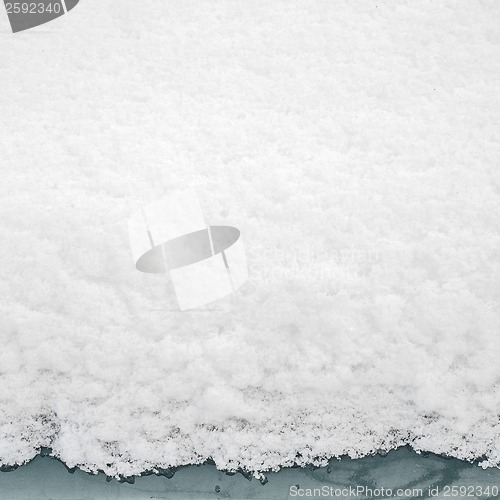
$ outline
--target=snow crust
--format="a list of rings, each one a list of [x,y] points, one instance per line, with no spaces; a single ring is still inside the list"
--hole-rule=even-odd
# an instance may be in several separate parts
[[[0,464],[24,463],[46,445],[69,466],[129,476],[145,470],[213,460],[219,468],[259,471],[346,454],[356,457],[403,445],[496,466],[500,465],[500,265],[500,180],[499,163],[500,5],[495,2],[325,2],[321,1],[187,2],[84,0],[66,16],[27,33],[11,35],[6,16],[0,15]],[[239,227],[248,255],[250,278],[237,294],[192,312],[179,312],[167,280],[135,271],[130,253],[126,220],[134,209],[184,187],[196,187],[209,223]]]

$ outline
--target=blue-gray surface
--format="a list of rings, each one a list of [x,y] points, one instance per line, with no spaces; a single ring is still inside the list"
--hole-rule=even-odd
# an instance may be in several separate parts
[[[8,500],[33,499],[81,500],[98,499],[250,499],[282,500],[293,498],[463,498],[499,498],[500,469],[482,469],[476,465],[432,455],[418,455],[405,447],[384,456],[376,456],[355,460],[348,459],[332,460],[328,468],[285,469],[268,475],[268,482],[263,485],[255,479],[249,480],[239,474],[230,476],[210,465],[184,467],[178,470],[172,478],[155,475],[137,478],[134,484],[123,483],[113,480],[108,482],[103,474],[93,476],[78,470],[70,475],[63,464],[48,457],[38,457],[28,464],[13,471],[0,473],[0,498]]]

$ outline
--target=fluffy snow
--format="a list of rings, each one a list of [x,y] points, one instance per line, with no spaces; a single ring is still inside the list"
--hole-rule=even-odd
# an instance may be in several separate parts
[[[70,466],[117,475],[140,474],[143,470],[200,462],[212,457],[219,468],[259,471],[346,454],[356,457],[404,445],[496,466],[500,465],[500,170],[500,4],[492,1],[467,2],[185,1],[82,0],[74,10],[57,20],[26,33],[12,34],[0,8],[0,464],[25,463],[45,445]],[[250,280],[235,294],[203,308],[180,313],[167,279],[135,271],[128,240],[127,217],[144,204],[186,187],[196,188],[209,222],[240,228],[249,260]]]

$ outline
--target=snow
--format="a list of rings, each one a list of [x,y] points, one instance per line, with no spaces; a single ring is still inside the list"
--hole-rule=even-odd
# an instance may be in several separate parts
[[[52,23],[13,36],[6,15],[0,14],[0,293],[0,464],[24,463],[46,445],[69,466],[127,476],[150,469],[202,462],[211,456],[219,468],[259,471],[346,454],[356,457],[403,445],[496,466],[500,465],[500,284],[500,183],[499,160],[500,6],[494,2],[263,2],[81,1],[74,10]],[[205,307],[180,313],[167,279],[135,271],[128,240],[127,218],[143,205],[186,187],[196,188],[209,223],[238,227],[246,246],[250,278],[238,292]]]

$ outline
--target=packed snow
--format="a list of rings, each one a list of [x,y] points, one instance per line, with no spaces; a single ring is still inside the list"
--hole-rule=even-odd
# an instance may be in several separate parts
[[[214,460],[218,468],[263,471],[293,464],[320,463],[332,455],[358,457],[403,445],[496,466],[500,465],[500,141],[500,4],[492,1],[467,2],[185,1],[82,0],[75,9],[53,22],[14,36],[0,7],[0,383],[0,464],[24,463],[46,446],[71,467],[128,476],[155,469]],[[128,242],[127,219],[141,206],[185,188],[196,189],[209,223],[239,228],[247,251],[249,280],[238,292],[202,308],[180,312],[169,279],[136,271]]]

